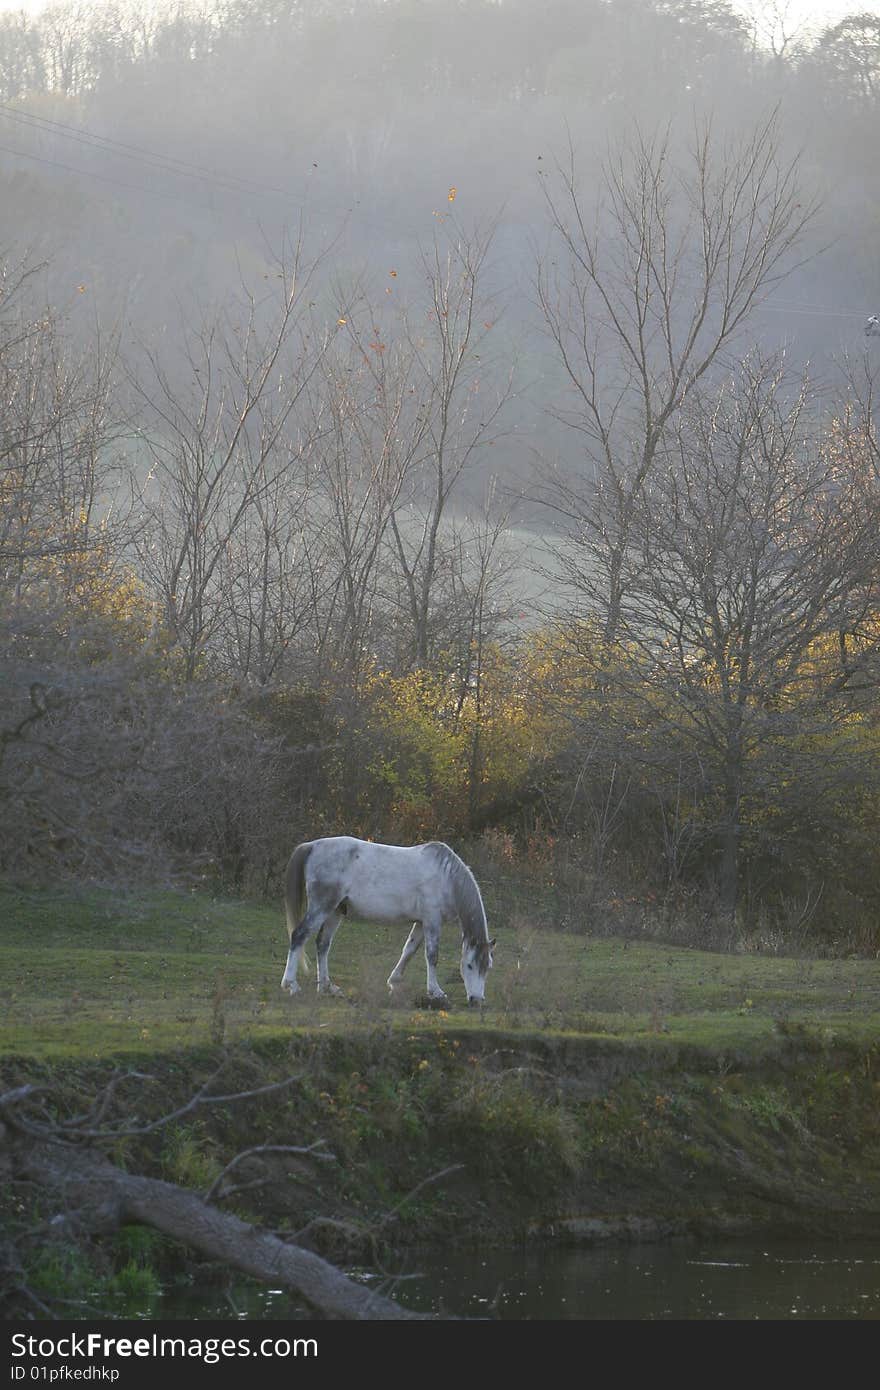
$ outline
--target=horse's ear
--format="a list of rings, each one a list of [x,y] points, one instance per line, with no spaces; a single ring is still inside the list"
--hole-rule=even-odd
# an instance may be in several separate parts
[[[497,938],[492,938],[488,943],[490,948],[494,948],[495,947]]]

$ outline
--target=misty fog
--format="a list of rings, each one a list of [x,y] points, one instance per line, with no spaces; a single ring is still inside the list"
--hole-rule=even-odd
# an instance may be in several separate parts
[[[326,282],[344,289],[359,280],[396,308],[421,302],[418,254],[445,218],[467,229],[498,223],[490,260],[494,287],[504,295],[506,347],[521,363],[521,390],[533,389],[549,369],[534,313],[535,260],[548,236],[542,187],[573,148],[584,189],[611,145],[636,124],[645,132],[669,127],[678,142],[707,115],[722,135],[780,108],[782,139],[804,153],[804,172],[824,205],[799,258],[806,261],[752,321],[749,334],[823,370],[836,352],[861,350],[864,321],[878,306],[877,218],[880,18],[863,15],[777,55],[757,45],[746,21],[722,0],[654,4],[639,0],[504,0],[391,0],[306,0],[302,3],[255,3],[60,5],[30,19],[11,10],[0,17],[0,240],[7,253],[33,247],[48,263],[51,301],[140,339],[174,332],[181,313],[221,303],[242,284],[258,282],[286,230],[301,228],[313,254],[328,249]],[[523,415],[536,418],[548,404],[540,388]],[[327,288],[327,318],[336,306]]]

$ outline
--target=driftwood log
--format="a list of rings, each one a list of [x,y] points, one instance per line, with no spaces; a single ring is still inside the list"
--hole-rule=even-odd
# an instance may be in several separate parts
[[[106,1234],[129,1222],[148,1225],[189,1245],[195,1250],[263,1282],[284,1286],[300,1296],[317,1312],[327,1318],[397,1320],[419,1317],[387,1298],[347,1278],[338,1268],[314,1253],[279,1238],[217,1208],[199,1194],[163,1180],[128,1173],[111,1162],[99,1149],[100,1140],[140,1131],[111,1131],[67,1130],[47,1119],[44,1108],[36,1118],[32,1106],[38,1095],[37,1087],[25,1086],[0,1095],[0,1181],[26,1180],[45,1190],[58,1210],[47,1228],[53,1234]]]

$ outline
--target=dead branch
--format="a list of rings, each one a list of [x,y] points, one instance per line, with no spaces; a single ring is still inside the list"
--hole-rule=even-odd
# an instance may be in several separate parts
[[[278,1082],[240,1092],[224,1094],[209,1094],[208,1089],[227,1065],[225,1060],[186,1103],[152,1121],[142,1125],[123,1125],[107,1128],[89,1127],[97,1119],[103,1119],[117,1088],[122,1082],[134,1079],[145,1081],[155,1078],[134,1071],[114,1076],[99,1095],[90,1111],[83,1116],[66,1121],[54,1121],[47,1115],[41,1125],[17,1112],[15,1124],[31,1133],[49,1139],[58,1131],[65,1131],[68,1138],[115,1141],[121,1138],[145,1136],[175,1121],[202,1105],[230,1103],[257,1097],[285,1088],[301,1078],[298,1074],[291,1075]],[[0,1111],[15,1109],[44,1091],[45,1087],[26,1085],[0,1096]]]
[[[336,1162],[336,1156],[329,1152],[317,1152],[327,1143],[323,1138],[308,1146],[294,1146],[265,1144],[251,1147],[240,1152],[227,1164],[204,1194],[204,1200],[209,1203],[218,1191],[225,1177],[243,1160],[254,1155],[266,1153],[282,1153],[300,1155],[308,1155],[318,1160],[328,1162]]]
[[[346,1277],[330,1263],[209,1204],[205,1198],[168,1182],[125,1172],[90,1145],[70,1142],[72,1132],[52,1125],[48,1117],[37,1122],[23,1112],[43,1088],[25,1084],[0,1096],[0,1164],[13,1180],[35,1181],[60,1209],[48,1224],[55,1234],[67,1229],[106,1234],[128,1223],[143,1223],[263,1282],[280,1283],[306,1300],[312,1308],[328,1318],[397,1320],[417,1316]],[[188,1104],[163,1117],[164,1124],[202,1103],[245,1098],[273,1091],[295,1079],[224,1097],[205,1094],[216,1072]],[[95,1132],[100,1139],[152,1132],[160,1122],[151,1125]],[[15,1259],[7,1265],[18,1293],[36,1306],[40,1302],[17,1276]],[[317,1145],[303,1147],[298,1152],[313,1152]],[[86,1130],[75,1135],[78,1140],[90,1134]],[[243,1158],[240,1154],[224,1171]]]
[[[391,1208],[377,1223],[377,1229],[381,1230],[385,1226],[396,1220],[402,1208],[426,1187],[441,1180],[450,1175],[463,1169],[464,1164],[454,1164],[427,1177],[420,1182]]]

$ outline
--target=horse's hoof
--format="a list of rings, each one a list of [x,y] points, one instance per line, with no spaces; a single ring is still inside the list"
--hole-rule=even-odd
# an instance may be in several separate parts
[[[342,997],[344,992],[341,988],[330,982],[328,985],[318,986],[318,993],[335,997]]]
[[[444,994],[440,995],[425,995],[416,1001],[418,1007],[423,1007],[441,1010],[449,1009],[449,998]]]

